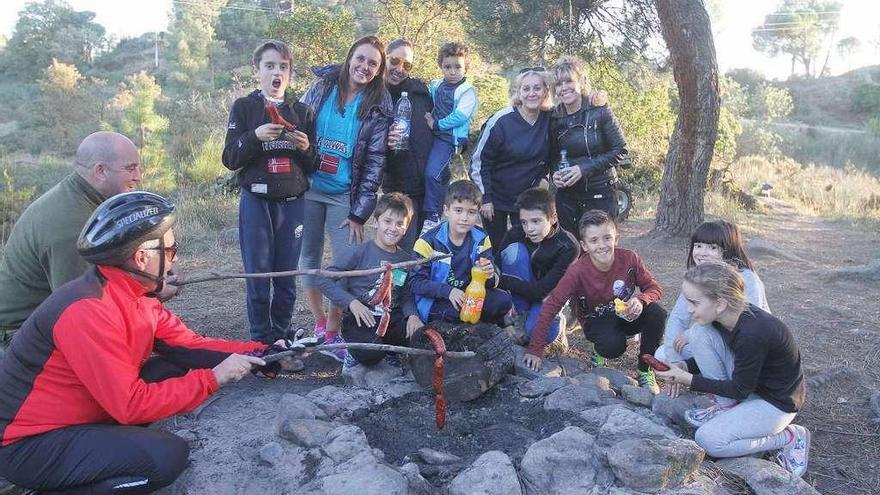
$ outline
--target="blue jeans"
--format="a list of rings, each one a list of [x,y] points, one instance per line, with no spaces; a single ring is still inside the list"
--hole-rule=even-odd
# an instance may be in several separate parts
[[[428,157],[425,173],[425,194],[422,208],[426,215],[440,214],[445,200],[445,195],[451,176],[449,164],[455,152],[455,146],[441,139],[434,138],[431,150]]]
[[[302,197],[289,201],[264,199],[243,189],[241,193],[239,213],[239,237],[244,271],[249,273],[296,270],[300,252],[304,203]],[[255,341],[270,343],[282,338],[291,321],[296,296],[295,277],[281,277],[270,279],[246,278],[247,308],[251,337]]]
[[[504,290],[486,287],[486,293],[480,318],[480,322],[489,323],[499,326],[503,326],[503,319],[512,306],[510,293]],[[432,321],[461,322],[460,315],[460,309],[455,309],[450,301],[445,299],[435,299],[428,314],[428,322]]]
[[[501,271],[506,275],[512,276],[530,283],[535,278],[530,265],[530,255],[524,243],[512,243],[501,252]],[[542,306],[542,302],[535,302],[515,293],[511,292],[513,302],[513,306],[517,313],[525,315],[526,319],[524,329],[526,336],[530,339],[536,322]],[[546,342],[551,343],[558,337],[560,330],[560,317],[556,315],[547,332]]]

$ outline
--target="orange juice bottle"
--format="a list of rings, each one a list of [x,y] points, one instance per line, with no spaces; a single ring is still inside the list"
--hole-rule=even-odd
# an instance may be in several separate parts
[[[462,306],[460,314],[460,319],[466,323],[476,324],[480,319],[482,309],[486,294],[485,284],[488,278],[488,272],[481,266],[487,261],[480,257],[479,262],[471,269],[471,281],[466,288],[465,293],[465,300]]]

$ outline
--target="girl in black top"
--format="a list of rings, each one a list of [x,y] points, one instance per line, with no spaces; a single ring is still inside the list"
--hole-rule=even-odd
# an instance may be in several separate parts
[[[690,387],[694,391],[708,393],[738,401],[733,403],[716,404],[706,409],[690,410],[685,413],[687,421],[696,426],[695,441],[713,457],[737,457],[769,450],[778,450],[776,460],[791,473],[800,476],[806,471],[811,433],[803,426],[790,424],[805,401],[805,385],[799,350],[792,333],[781,321],[758,307],[748,304],[745,296],[743,279],[736,269],[725,263],[707,263],[688,269],[682,289],[694,323],[706,325],[705,330],[692,333],[691,346],[698,369],[693,375],[678,362],[667,372],[657,372],[659,376]]]

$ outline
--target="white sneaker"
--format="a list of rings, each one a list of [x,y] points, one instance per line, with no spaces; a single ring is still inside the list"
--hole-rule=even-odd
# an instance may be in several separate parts
[[[807,470],[811,435],[809,430],[802,426],[791,424],[786,428],[793,437],[791,441],[776,454],[776,460],[782,467],[795,476],[802,477]]]

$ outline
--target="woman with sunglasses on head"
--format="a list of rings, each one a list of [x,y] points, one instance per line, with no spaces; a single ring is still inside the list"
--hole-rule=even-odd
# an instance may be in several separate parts
[[[423,217],[422,208],[425,193],[424,180],[425,169],[432,143],[432,133],[425,120],[421,116],[432,111],[433,103],[427,85],[422,80],[409,76],[413,66],[414,54],[413,45],[405,39],[395,39],[387,45],[385,83],[396,108],[403,92],[406,92],[412,107],[409,136],[409,145],[407,150],[394,150],[401,138],[400,130],[393,127],[388,132],[388,151],[383,188],[383,192],[401,192],[409,196],[412,201],[414,209],[413,216],[404,238],[400,244],[404,249],[411,250],[422,228]]]
[[[310,189],[305,194],[305,200],[301,268],[320,268],[322,260],[325,231],[330,238],[334,263],[344,258],[355,246],[363,241],[363,226],[374,210],[385,167],[386,140],[393,109],[391,97],[384,85],[385,47],[376,36],[366,36],[356,41],[351,47],[343,64],[312,68],[318,79],[300,100],[316,114],[315,127],[318,167],[310,179]],[[329,314],[324,311],[322,295],[313,277],[303,277],[303,285],[310,308],[316,320],[315,335],[329,343],[343,342],[338,334],[341,323],[341,308],[331,307]],[[341,363],[345,356],[345,349],[328,352]]]
[[[605,97],[600,94],[594,95],[583,63],[574,57],[563,57],[550,68],[555,80],[555,90],[559,103],[552,115],[550,137],[553,175],[551,180],[557,189],[556,202],[560,225],[571,232],[578,232],[577,226],[582,213],[592,209],[604,210],[613,218],[617,216],[617,202],[615,184],[617,179],[614,167],[627,153],[626,145],[619,125],[610,108],[604,104]],[[560,167],[563,150],[569,166]]]
[[[483,127],[472,157],[470,174],[472,179],[479,187],[483,195],[481,210],[484,226],[489,235],[497,259],[503,237],[508,229],[508,220],[515,226],[520,223],[516,200],[519,194],[537,185],[548,173],[549,155],[550,151],[548,141],[551,104],[550,76],[542,66],[521,70],[513,82],[511,105],[498,111],[487,120]]]

